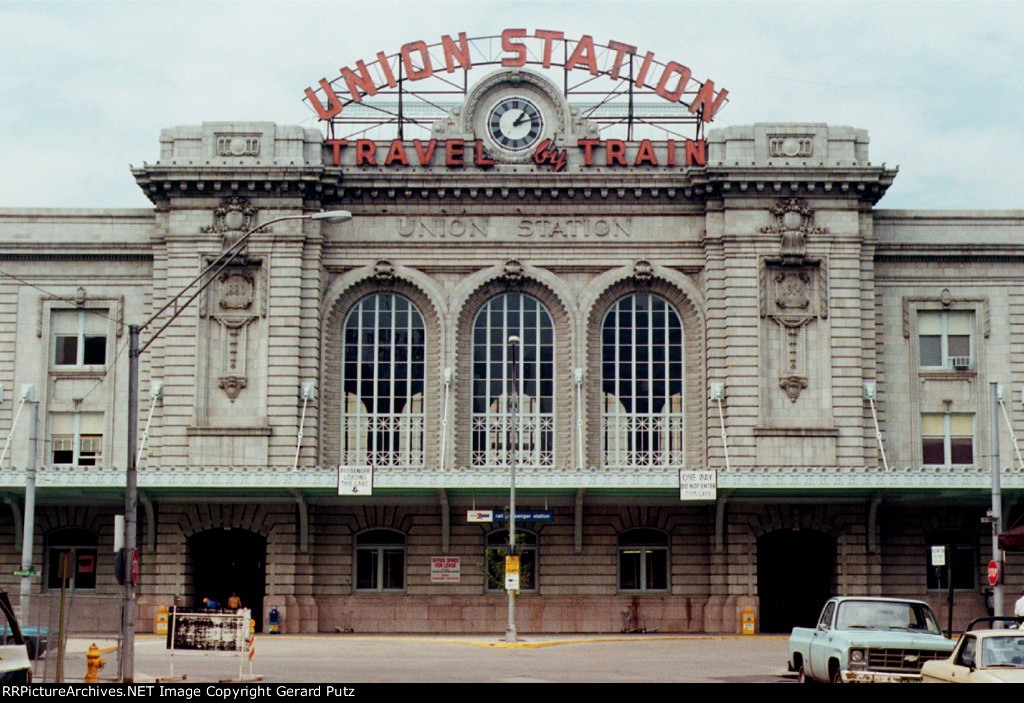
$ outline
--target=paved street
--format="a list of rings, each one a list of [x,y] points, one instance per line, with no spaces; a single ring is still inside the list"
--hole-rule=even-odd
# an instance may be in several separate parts
[[[781,682],[793,680],[784,676],[788,642],[782,637],[646,636],[610,636],[566,637],[521,635],[518,645],[506,645],[496,636],[382,636],[326,635],[318,636],[262,635],[257,638],[253,672],[263,675],[263,682],[356,683],[385,682],[603,682],[626,683],[651,682]],[[207,682],[238,677],[239,659],[236,655],[176,652],[173,664],[175,674],[186,674],[188,682]],[[171,672],[171,658],[162,638],[142,635],[136,640],[136,682],[150,682]],[[84,671],[84,650],[68,654],[68,680]],[[117,656],[112,652],[104,655],[109,663],[104,675],[113,676]]]

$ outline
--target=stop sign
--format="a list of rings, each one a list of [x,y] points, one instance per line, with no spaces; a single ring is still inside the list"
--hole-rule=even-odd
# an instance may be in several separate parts
[[[995,586],[999,581],[999,567],[998,563],[994,560],[989,562],[988,569],[988,578],[990,585]]]

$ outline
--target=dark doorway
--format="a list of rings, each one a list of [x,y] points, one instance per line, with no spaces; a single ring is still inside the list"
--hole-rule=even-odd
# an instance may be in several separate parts
[[[266,539],[258,534],[242,529],[213,529],[193,536],[187,542],[191,554],[194,591],[191,595],[194,605],[201,606],[204,598],[211,598],[226,607],[233,591],[241,600],[242,606],[251,610],[258,632],[262,630],[262,618],[265,581]]]
[[[757,574],[761,632],[788,632],[795,626],[814,627],[823,605],[831,595],[836,552],[835,539],[826,534],[812,530],[779,530],[763,535],[757,541]]]

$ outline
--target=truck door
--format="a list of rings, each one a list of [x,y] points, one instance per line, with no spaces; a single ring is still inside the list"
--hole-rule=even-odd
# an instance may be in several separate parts
[[[833,648],[831,643],[833,634],[832,623],[836,605],[835,601],[829,601],[823,610],[808,646],[808,663],[806,669],[812,678],[819,681],[829,681],[828,662],[828,657]]]

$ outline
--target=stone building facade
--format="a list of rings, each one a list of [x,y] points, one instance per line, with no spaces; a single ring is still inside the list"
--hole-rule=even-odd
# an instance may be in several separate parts
[[[952,544],[958,623],[985,610],[991,542],[986,516],[993,452],[999,451],[1007,525],[1018,517],[1024,479],[1007,425],[992,426],[990,384],[1003,383],[1009,427],[1024,429],[1019,383],[1024,373],[1024,213],[897,211],[875,208],[897,171],[870,163],[865,131],[820,124],[757,124],[710,131],[705,164],[667,167],[637,157],[649,144],[624,142],[625,165],[569,132],[560,172],[530,162],[480,163],[471,120],[443,125],[428,165],[419,165],[426,143],[405,143],[407,166],[388,143],[338,148],[315,130],[264,123],[209,123],[163,130],[158,161],[133,170],[152,210],[0,210],[0,426],[13,429],[8,464],[0,469],[8,509],[0,512],[5,574],[19,567],[26,466],[38,465],[33,590],[48,592],[57,554],[73,554],[77,590],[114,594],[113,515],[122,512],[127,439],[126,325],[142,322],[247,230],[274,217],[346,208],[350,223],[287,220],[254,235],[239,258],[148,349],[142,361],[139,628],[147,629],[158,606],[238,594],[264,618],[276,606],[285,632],[501,632],[508,602],[491,568],[508,536],[501,522],[469,522],[467,512],[508,507],[510,446],[516,447],[518,509],[551,511],[550,522],[520,521],[523,574],[517,606],[520,632],[738,631],[744,608],[752,608],[763,631],[780,631],[813,617],[829,594],[901,595],[927,599],[942,611],[946,576],[928,566],[930,544]],[[716,469],[715,500],[680,499],[680,469]],[[339,495],[339,466],[373,466],[372,495]],[[518,442],[510,444],[509,336],[518,336]],[[1024,583],[1021,557],[1007,555],[1009,593]],[[39,409],[34,433],[19,413],[22,398]]]

